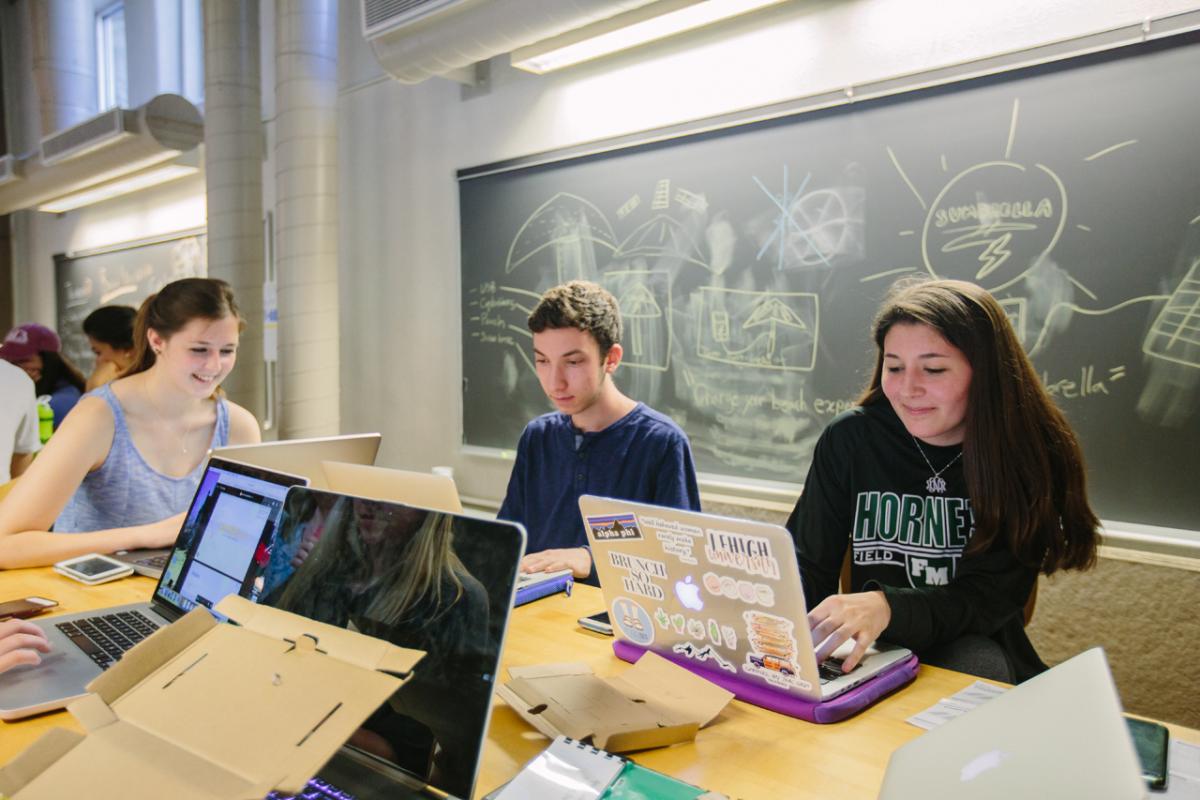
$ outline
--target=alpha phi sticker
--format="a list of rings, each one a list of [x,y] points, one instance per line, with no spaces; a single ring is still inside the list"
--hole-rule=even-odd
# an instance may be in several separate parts
[[[587,522],[596,541],[618,541],[639,540],[644,539],[635,514],[630,513],[588,517]]]

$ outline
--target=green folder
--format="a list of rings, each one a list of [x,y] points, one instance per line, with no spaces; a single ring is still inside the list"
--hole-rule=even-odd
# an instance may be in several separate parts
[[[693,800],[705,794],[706,791],[656,771],[643,767],[632,761],[626,761],[625,766],[601,796],[599,800]]]

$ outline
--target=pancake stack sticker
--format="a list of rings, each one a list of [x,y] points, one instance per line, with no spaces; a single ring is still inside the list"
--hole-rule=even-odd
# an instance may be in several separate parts
[[[796,662],[797,645],[793,631],[793,621],[760,611],[745,611],[743,615],[749,649],[742,671],[762,678],[772,685],[787,688],[795,686],[808,691],[812,684],[800,678]]]

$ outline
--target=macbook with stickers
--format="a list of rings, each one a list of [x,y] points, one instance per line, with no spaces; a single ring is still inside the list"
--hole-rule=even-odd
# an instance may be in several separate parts
[[[884,800],[918,797],[970,800],[1046,797],[1133,799],[1147,796],[1140,764],[1121,709],[1120,701],[1102,648],[1092,648],[1019,685],[895,750],[890,758],[879,797]]]
[[[359,433],[337,436],[273,441],[254,444],[227,446],[211,450],[210,455],[266,468],[304,476],[313,488],[329,488],[322,465],[323,460],[368,465],[374,464],[381,441],[381,433]]]
[[[85,694],[84,687],[137,642],[199,605],[211,608],[229,593],[254,597],[254,578],[259,565],[267,558],[266,548],[279,522],[289,487],[305,483],[304,478],[212,457],[207,463],[175,544],[151,601],[57,616],[35,621],[47,635],[51,648],[39,665],[13,668],[0,679],[0,719],[15,719],[59,708]]]
[[[885,674],[898,686],[915,676],[915,658],[908,649],[877,642],[854,670],[843,674],[840,658],[849,654],[852,641],[818,664],[816,643],[812,641],[792,536],[782,526],[585,495],[578,501],[614,632],[617,655],[631,659],[640,651],[651,650],[701,674],[751,702],[819,721],[832,721],[811,708],[857,692],[846,716],[864,706],[861,688]],[[903,665],[906,678],[897,684],[895,672]],[[802,702],[793,712],[789,697]]]

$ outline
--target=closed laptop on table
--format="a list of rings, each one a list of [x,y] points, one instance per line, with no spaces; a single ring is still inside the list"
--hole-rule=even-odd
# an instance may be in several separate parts
[[[1013,798],[1105,798],[1109,800],[1131,800],[1147,796],[1141,769],[1103,650],[1096,647],[1062,663],[897,749],[891,756],[879,797],[883,800],[958,798],[965,800],[1009,800]]]

